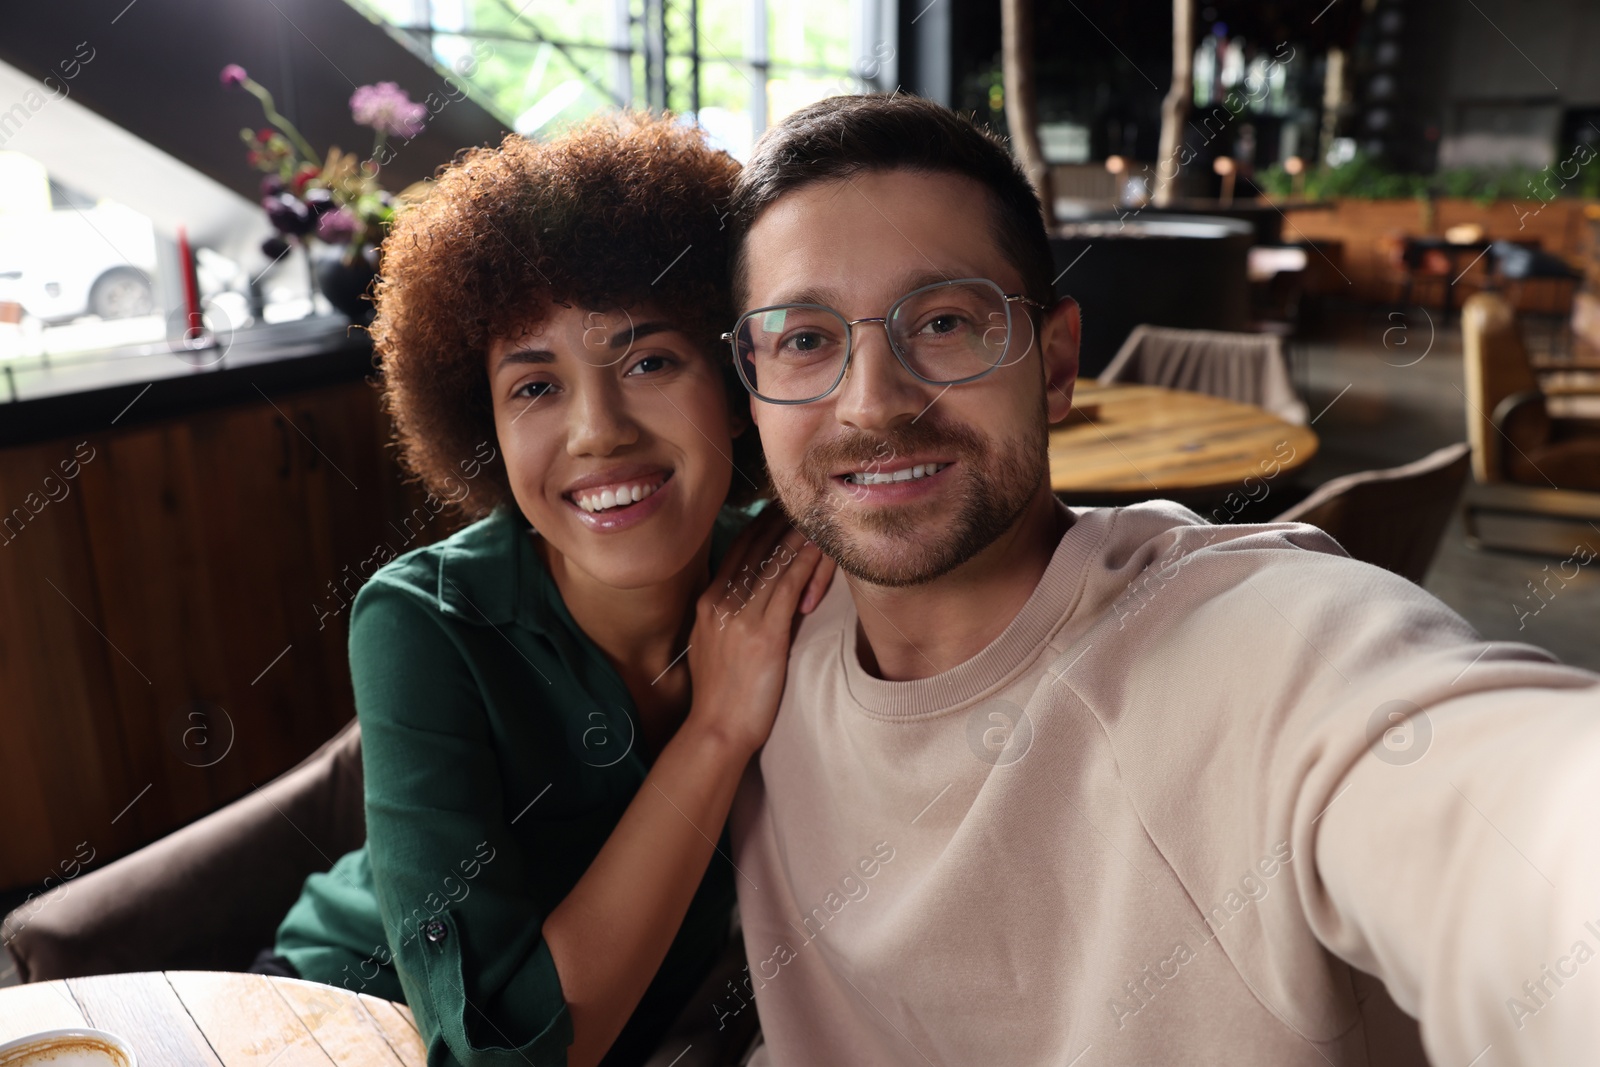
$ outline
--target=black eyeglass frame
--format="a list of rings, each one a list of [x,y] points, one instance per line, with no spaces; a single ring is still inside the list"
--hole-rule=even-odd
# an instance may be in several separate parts
[[[934,283],[914,289],[897,299],[883,316],[849,320],[835,309],[825,305],[808,303],[793,303],[765,306],[741,314],[732,330],[722,334],[721,339],[729,344],[735,368],[741,382],[752,396],[765,403],[780,405],[798,405],[816,402],[832,394],[843,380],[854,356],[854,328],[859,324],[876,323],[883,326],[892,352],[905,370],[923,384],[945,387],[968,383],[984,378],[1006,363],[1012,341],[1012,304],[1021,303],[1042,311],[1047,307],[1022,293],[1005,293],[999,284],[988,278],[965,278]],[[1001,298],[1006,311],[1006,344],[998,359],[988,367],[974,375],[948,381],[929,379],[913,368],[888,327],[888,322],[905,302],[923,293],[951,286],[974,283],[990,286]],[[761,393],[749,379],[740,356],[737,337],[744,324],[755,315],[783,309],[809,309],[830,313],[846,326],[846,349],[837,378],[822,392],[808,399],[790,400],[774,399]]]

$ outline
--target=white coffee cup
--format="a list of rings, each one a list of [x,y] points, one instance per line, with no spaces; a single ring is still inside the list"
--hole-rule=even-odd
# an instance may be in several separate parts
[[[102,1067],[137,1067],[137,1060],[132,1049],[124,1039],[110,1032],[89,1028],[70,1028],[43,1031],[0,1045],[0,1067]]]

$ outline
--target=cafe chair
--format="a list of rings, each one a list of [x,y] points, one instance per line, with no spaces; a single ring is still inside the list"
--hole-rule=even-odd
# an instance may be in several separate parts
[[[307,875],[328,870],[339,856],[360,846],[366,840],[359,722],[354,720],[297,766],[231,804],[99,870],[82,875],[24,903],[0,921],[0,940],[12,955],[21,982],[35,982],[99,974],[171,970],[247,971],[260,950],[273,944],[278,925],[299,895]],[[727,1000],[745,962],[742,936],[735,924],[723,956],[692,997],[650,1063],[666,1063],[694,1045],[675,1067],[721,1067],[738,1064],[759,1033],[754,1008],[720,1020],[709,1007]]]
[[[1468,487],[1463,516],[1469,544],[1564,556],[1595,533],[1591,523],[1600,522],[1600,417],[1581,417],[1582,404],[1593,403],[1599,390],[1592,384],[1542,385],[1531,364],[1510,302],[1500,293],[1486,291],[1470,297],[1462,311],[1468,438],[1472,448],[1473,484]]]
[[[1135,327],[1098,380],[1099,384],[1139,383],[1206,394],[1261,407],[1284,420],[1301,426],[1306,423],[1307,408],[1294,393],[1279,336],[1159,327],[1145,324]]]
[[[1307,523],[1328,532],[1352,558],[1381,567],[1420,585],[1428,570],[1468,475],[1470,448],[1463,442],[1442,448],[1412,463],[1389,469],[1360,472],[1329,480],[1295,506],[1278,515],[1274,521]]]
[[[1378,245],[1386,271],[1390,299],[1403,307],[1422,305],[1440,308],[1442,314],[1451,292],[1450,282],[1456,272],[1451,270],[1451,260],[1445,251],[1412,237],[1394,234],[1379,238]],[[1432,245],[1443,243],[1434,238]]]
[[[329,869],[333,861],[365,840],[359,725],[355,720],[297,766],[240,799],[99,870],[82,875],[17,908],[0,923],[0,936],[14,957],[21,981],[41,981],[95,974],[184,969],[246,971],[259,950],[272,944],[279,922],[296,899],[308,874]]]
[[[1583,491],[1600,491],[1600,419],[1561,417],[1573,397],[1600,392],[1600,388],[1578,385],[1549,390],[1541,384],[1528,357],[1510,301],[1496,292],[1475,293],[1462,311],[1469,437],[1474,449],[1473,474],[1482,483],[1506,482]]]

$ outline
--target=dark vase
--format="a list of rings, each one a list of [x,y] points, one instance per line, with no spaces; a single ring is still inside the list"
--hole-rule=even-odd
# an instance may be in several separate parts
[[[357,256],[353,264],[347,264],[341,254],[318,258],[315,271],[318,289],[334,308],[357,324],[366,325],[372,321],[375,311],[373,304],[366,297],[377,271],[364,255]]]

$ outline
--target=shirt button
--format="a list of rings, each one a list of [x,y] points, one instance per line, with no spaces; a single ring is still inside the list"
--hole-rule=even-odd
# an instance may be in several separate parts
[[[445,923],[437,918],[424,924],[423,932],[428,942],[437,943],[446,940],[448,929]]]

